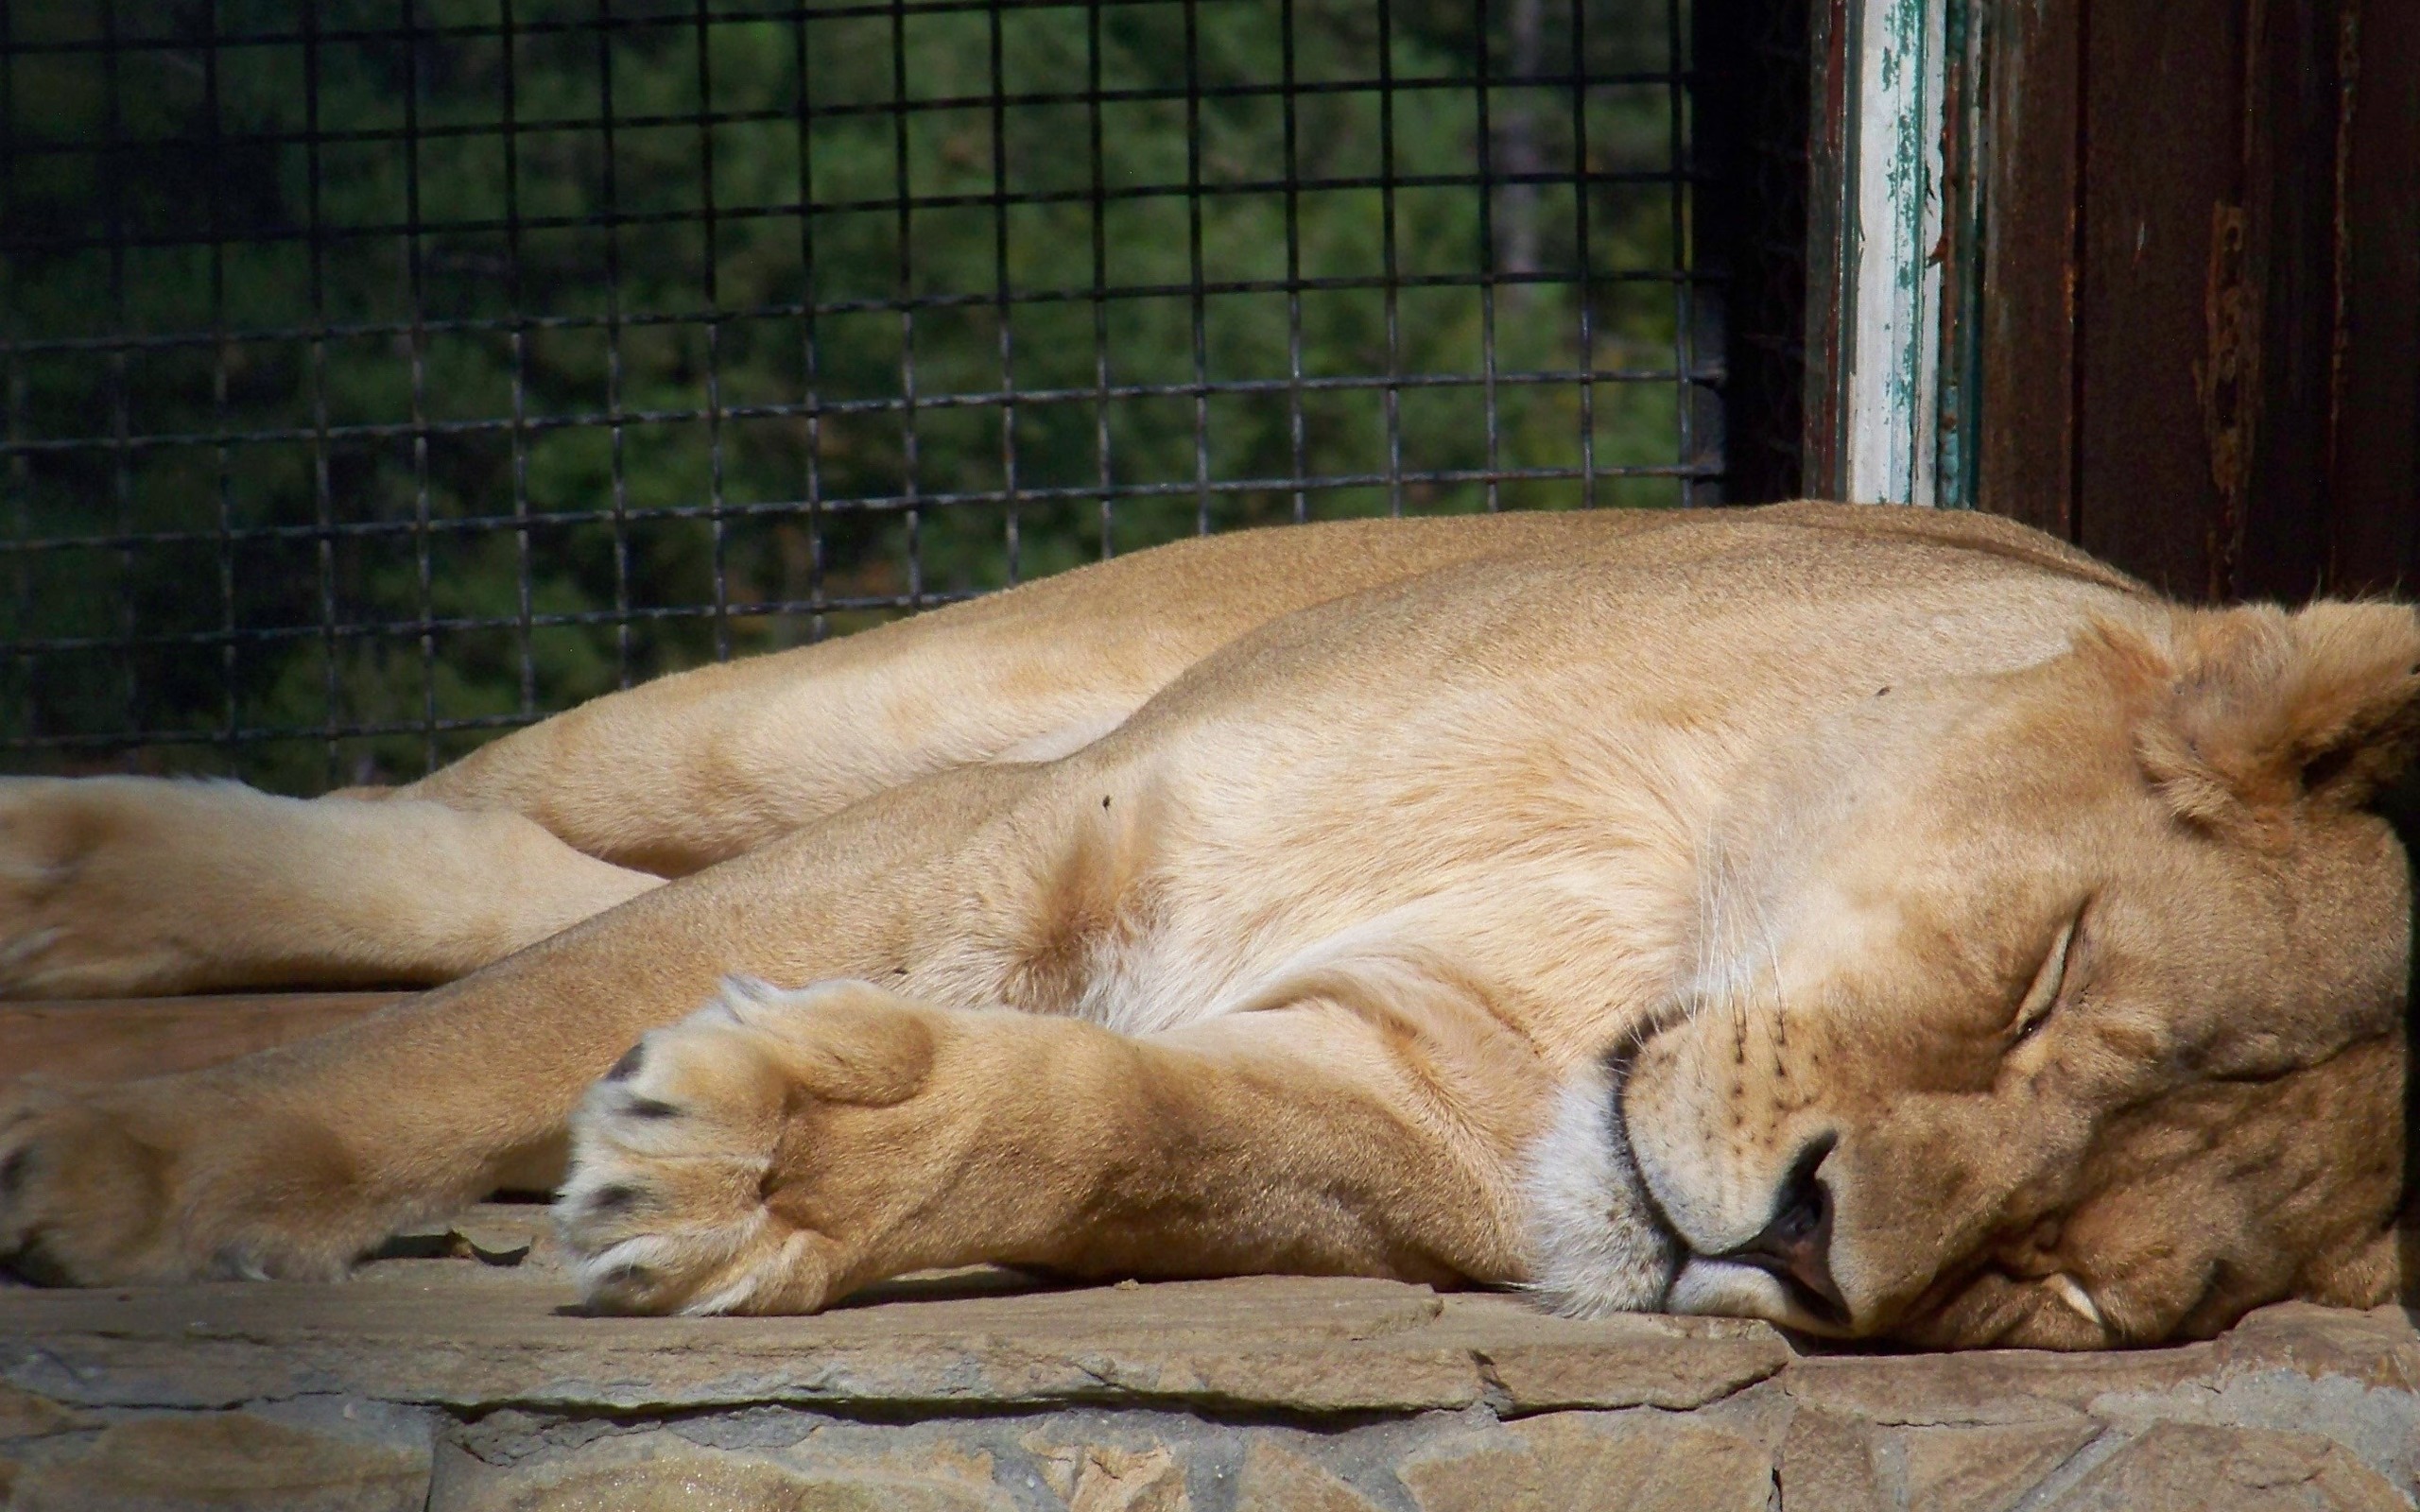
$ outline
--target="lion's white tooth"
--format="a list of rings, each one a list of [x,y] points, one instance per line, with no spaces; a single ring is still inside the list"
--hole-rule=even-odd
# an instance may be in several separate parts
[[[2066,1273],[2057,1273],[2048,1278],[2048,1284],[2064,1302],[2096,1328],[2105,1329],[2105,1322],[2098,1307],[2084,1288],[2071,1276]]]

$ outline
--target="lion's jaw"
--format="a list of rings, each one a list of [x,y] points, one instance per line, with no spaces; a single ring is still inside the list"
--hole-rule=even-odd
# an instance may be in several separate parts
[[[2233,719],[2260,701],[2212,658],[2247,655],[2303,705],[2316,697],[2293,679],[2308,619],[2248,610],[2185,618],[2156,644],[2124,637],[2009,679],[1898,694],[1843,715],[1806,755],[1734,802],[1703,858],[1699,946],[1666,1011],[1566,1090],[1552,1131],[1531,1151],[1531,1246],[1538,1285],[1565,1311],[1640,1307],[1766,1317],[1805,1330],[1950,1345],[2088,1347],[2216,1332],[2251,1306],[2290,1296],[2366,1305],[2389,1293],[2401,1161],[2401,1001],[2409,935],[2404,857],[2381,823],[2314,776],[2280,799],[2245,769],[2221,772],[2236,809],[2215,811],[2157,761],[2159,730],[2186,727],[2185,748],[2221,764],[2225,741],[2191,701],[2218,684]],[[2406,610],[2378,610],[2367,631],[2386,648],[2351,670],[2408,700],[2420,637]],[[2325,728],[2315,743],[2283,742],[2292,760],[2332,776],[2344,765]]]

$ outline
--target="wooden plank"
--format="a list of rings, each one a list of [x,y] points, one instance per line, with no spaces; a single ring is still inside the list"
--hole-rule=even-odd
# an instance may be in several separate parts
[[[2344,96],[2339,81],[2339,0],[2266,0],[2253,9],[2243,135],[2245,265],[2248,292],[2257,300],[2246,458],[2227,591],[2231,595],[2301,601],[2322,589],[2332,514],[2327,461],[2337,322],[2338,153]]]
[[[2170,7],[2018,0],[1998,10],[1987,262],[1982,504],[2061,533],[2185,598],[2303,598],[2315,592],[2410,591],[2420,569],[2420,204],[2411,175],[2420,155],[2420,7],[2368,0],[2182,0]]]
[[[2406,0],[2359,0],[2342,18],[2354,60],[2340,201],[2342,283],[2335,318],[2339,356],[2329,460],[2330,490],[2336,506],[2329,576],[2332,591],[2350,593],[2420,590],[2420,6]]]
[[[397,991],[206,996],[155,999],[74,1000],[0,1004],[0,1077],[35,1074],[73,1080],[121,1080],[196,1069],[333,1030],[408,995]]]
[[[1809,496],[1843,498],[1845,487],[1844,424],[1846,370],[1845,328],[1851,227],[1848,222],[1847,193],[1850,112],[1850,0],[1810,0],[1808,156],[1806,169],[1806,265],[1801,488]]]
[[[1992,8],[1983,228],[1980,353],[1982,422],[1972,440],[1977,450],[1977,505],[2071,541],[2078,539],[2075,485],[2076,336],[2083,74],[2081,0],[2014,0]]]
[[[1986,187],[1982,173],[1988,153],[1989,81],[1992,74],[1993,8],[1977,0],[1946,0],[1940,144],[1940,237],[1929,257],[1939,263],[1938,329],[1932,338],[1938,355],[1933,433],[1934,503],[1939,507],[1977,507],[1975,438],[1981,430],[1982,233]]]
[[[2258,348],[2256,287],[2244,267],[2242,197],[2244,0],[2171,0],[2163,4],[2093,5],[2086,9],[2077,506],[2082,545],[2187,601],[2227,595],[2246,486]]]

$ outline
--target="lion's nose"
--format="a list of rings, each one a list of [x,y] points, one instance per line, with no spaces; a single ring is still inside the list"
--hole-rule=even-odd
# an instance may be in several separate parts
[[[1800,1153],[1779,1192],[1771,1222],[1755,1237],[1722,1257],[1764,1269],[1794,1287],[1801,1303],[1826,1321],[1845,1325],[1850,1314],[1833,1278],[1830,1258],[1833,1220],[1832,1194],[1817,1172],[1837,1143],[1837,1136],[1827,1133],[1809,1143]]]

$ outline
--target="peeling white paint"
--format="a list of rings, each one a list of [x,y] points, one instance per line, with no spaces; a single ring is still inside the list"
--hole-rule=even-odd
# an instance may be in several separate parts
[[[1932,255],[1943,235],[1942,130],[1947,0],[1858,0],[1853,8],[1848,258],[1846,491],[1852,501],[1932,505],[1937,501],[1935,431],[1940,386],[1941,262]]]

